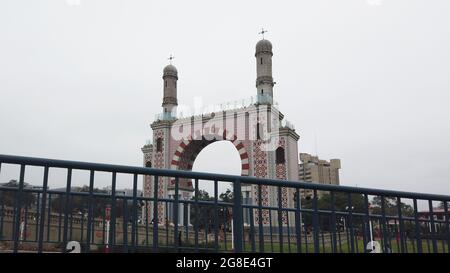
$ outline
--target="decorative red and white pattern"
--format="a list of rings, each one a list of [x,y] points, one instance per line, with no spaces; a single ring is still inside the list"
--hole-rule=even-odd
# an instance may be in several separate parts
[[[161,168],[159,169],[165,168],[164,159],[165,146],[164,143],[164,131],[161,129],[159,129],[154,131],[154,140],[158,140],[156,139],[160,138],[162,139],[161,151],[155,151],[154,161],[153,163],[155,164],[152,164],[154,168]],[[158,182],[158,197],[161,198],[166,198],[165,194],[165,190],[164,179],[161,177],[159,177]],[[158,207],[158,222],[160,223],[164,223],[164,216],[165,208],[163,204],[159,202]]]
[[[286,168],[286,163],[282,163],[284,164],[276,164],[276,178],[279,179],[285,180],[287,179]],[[281,201],[283,209],[288,207],[288,191],[286,187],[281,188],[281,196],[282,194]],[[285,139],[280,137],[279,141],[278,146],[283,148],[284,150],[285,148]],[[282,222],[287,225],[287,213],[283,211],[282,218]]]
[[[267,178],[268,173],[267,170],[267,153],[261,149],[262,140],[256,140],[252,142],[253,146],[253,168],[254,176],[260,178]],[[261,197],[258,193],[258,186],[253,186],[253,193],[255,204],[259,204],[259,198],[261,198],[261,202],[263,206],[269,206],[269,195],[268,186],[263,185],[261,188]],[[263,224],[269,224],[269,211],[263,209],[262,216]],[[259,213],[255,213],[255,222],[259,225]]]
[[[194,134],[194,136],[190,136],[179,144],[175,152],[171,162],[171,169],[184,169],[189,170],[192,168],[193,162],[202,149],[209,144],[218,140],[226,140],[231,141],[238,151],[241,159],[241,175],[245,176],[249,175],[249,158],[244,144],[234,135],[228,131],[216,128],[212,129],[208,128],[204,128],[203,133],[198,129]],[[202,136],[208,136],[208,140],[202,140]]]

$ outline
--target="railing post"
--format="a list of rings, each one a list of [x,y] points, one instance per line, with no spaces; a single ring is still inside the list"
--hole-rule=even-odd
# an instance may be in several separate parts
[[[234,182],[233,189],[234,202],[233,213],[233,224],[234,234],[233,238],[234,244],[234,252],[238,253],[243,251],[243,242],[242,240],[243,236],[242,210],[241,187],[241,183],[239,179]]]
[[[154,179],[154,183],[153,202],[153,251],[157,253],[158,247],[158,221],[159,217],[158,212],[158,190],[159,176],[155,176]]]
[[[19,243],[20,239],[20,229],[21,215],[22,197],[24,185],[25,168],[25,164],[22,164],[20,168],[20,176],[19,181],[18,188],[16,192],[15,208],[14,213],[15,211],[14,217],[15,215],[14,222],[14,229],[13,231],[14,237],[13,236],[14,241],[14,245],[13,252],[16,253],[18,252]]]
[[[43,189],[41,204],[39,222],[39,227],[38,248],[38,253],[41,253],[43,250],[44,233],[45,217],[45,212],[47,200],[47,190],[48,184],[49,168],[47,165],[44,170]],[[47,227],[48,229],[51,227]],[[50,217],[50,215],[47,216]]]

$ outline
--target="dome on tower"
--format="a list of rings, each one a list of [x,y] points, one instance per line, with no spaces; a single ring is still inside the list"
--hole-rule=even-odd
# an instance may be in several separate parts
[[[265,39],[261,39],[256,45],[256,53],[263,52],[272,52],[272,45],[270,41]]]
[[[169,75],[173,76],[177,76],[177,71],[176,67],[171,64],[170,64],[166,66],[163,71],[163,76],[167,76]]]

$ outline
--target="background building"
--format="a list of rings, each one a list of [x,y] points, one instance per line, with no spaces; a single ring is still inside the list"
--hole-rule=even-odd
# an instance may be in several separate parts
[[[330,159],[330,161],[323,160],[318,158],[318,156],[313,156],[309,154],[305,153],[300,153],[299,175],[299,179],[302,181],[314,183],[340,185],[339,174],[339,169],[341,168],[341,164],[340,159]],[[304,191],[305,196],[312,195],[312,191],[308,190]]]

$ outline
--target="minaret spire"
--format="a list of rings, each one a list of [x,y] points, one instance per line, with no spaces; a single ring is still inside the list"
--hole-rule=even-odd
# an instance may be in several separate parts
[[[273,54],[272,49],[272,45],[270,41],[265,39],[264,34],[268,32],[263,27],[261,31],[258,33],[262,35],[262,39],[256,44],[256,53],[255,51],[257,74],[256,84],[257,92],[257,102],[261,104],[273,104],[273,89],[274,83],[272,75],[272,58]]]
[[[178,73],[176,67],[172,65],[172,61],[174,58],[172,53],[168,59],[170,63],[164,68],[163,73],[163,78],[164,82],[163,89],[164,90],[163,95],[163,101],[162,105],[163,109],[163,119],[172,119],[176,117],[177,95],[177,87]]]

